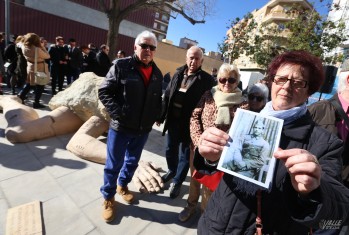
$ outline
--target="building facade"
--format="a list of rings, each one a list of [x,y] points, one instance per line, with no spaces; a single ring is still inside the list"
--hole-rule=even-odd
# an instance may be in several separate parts
[[[75,38],[79,45],[87,44],[91,42],[98,46],[106,43],[108,27],[108,23],[106,14],[100,11],[97,0],[24,0],[13,0],[10,7],[11,33],[21,35],[30,32],[34,32],[41,36],[45,37],[49,43],[54,43],[56,35],[63,36],[67,42],[69,38]],[[183,47],[174,46],[171,40],[166,39],[167,29],[169,21],[169,17],[163,16],[167,13],[158,13],[148,10],[141,10],[134,13],[121,22],[119,33],[119,49],[125,50],[127,56],[134,54],[134,41],[137,34],[144,30],[153,31],[159,40],[157,50],[154,59],[163,74],[170,72],[172,76],[178,67],[185,64],[186,49],[193,45],[197,45],[197,41],[186,39]],[[218,68],[222,63],[221,59],[205,56],[204,62],[202,66],[205,71],[210,72],[212,67]],[[0,31],[4,31],[4,17],[0,17]],[[4,9],[4,1],[0,1],[0,9]],[[133,0],[124,0],[123,3],[131,2]]]
[[[93,43],[97,46],[106,43],[108,28],[108,22],[107,15],[101,11],[97,1],[93,0],[52,0],[48,1],[36,0],[10,0],[10,29],[12,34],[22,35],[30,32],[34,32],[41,36],[45,37],[50,43],[54,43],[56,35],[63,36],[66,40],[70,38],[75,38],[80,45],[84,44]],[[122,21],[119,30],[119,49],[126,51],[127,55],[133,54],[133,46],[134,40],[137,34],[144,30],[153,31],[157,36],[159,40],[166,37],[169,20],[169,13],[162,13],[160,14],[148,9],[142,9],[131,14],[126,19]],[[120,7],[123,8],[134,2],[132,0],[123,0]],[[4,31],[5,18],[0,16],[0,31]],[[167,24],[167,27],[152,28],[158,24]],[[0,1],[0,8],[5,10],[5,5],[4,1]]]
[[[277,27],[281,31],[278,36],[279,36],[278,45],[271,45],[274,47],[283,47],[282,43],[286,39],[289,32],[285,27],[285,22],[292,20],[292,16],[286,12],[295,6],[300,6],[306,9],[313,9],[312,5],[308,1],[304,0],[271,0],[261,8],[252,12],[251,11],[252,19],[256,22],[257,26],[256,29],[250,32],[250,38],[254,38],[254,35],[261,33],[258,30],[262,24],[266,24],[272,27]],[[238,67],[243,70],[262,70],[259,66],[251,60],[251,58],[245,55],[239,55],[239,58],[233,61],[228,57],[229,53],[234,46],[237,46],[234,38],[232,35],[232,27],[227,32],[228,53],[224,54],[224,61],[237,64]],[[246,19],[243,19],[233,27],[243,27],[247,25],[248,21]]]

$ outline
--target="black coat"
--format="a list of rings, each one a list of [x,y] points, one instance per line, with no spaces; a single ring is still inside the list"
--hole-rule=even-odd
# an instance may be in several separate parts
[[[51,45],[48,52],[49,52],[50,56],[50,70],[52,74],[55,71],[56,74],[59,69],[63,75],[64,76],[67,71],[68,66],[66,65],[68,64],[60,64],[60,61],[63,61],[68,62],[68,56],[69,52],[67,48],[65,46]]]
[[[150,132],[155,121],[159,119],[161,112],[162,83],[163,77],[161,72],[158,68],[155,63],[152,63],[153,69],[149,83],[147,87],[145,85],[141,74],[136,67],[140,66],[140,62],[135,57],[121,58],[110,69],[105,79],[102,83],[99,89],[99,98],[109,112],[111,118],[110,127],[117,131],[122,131],[133,134],[140,134]]]
[[[4,62],[10,62],[10,66],[8,67],[9,73],[14,74],[17,66],[17,60],[16,45],[14,43],[10,43],[5,49],[4,54]]]
[[[184,101],[181,113],[181,141],[188,143],[191,142],[190,133],[190,129],[189,127],[191,114],[204,93],[208,90],[210,90],[214,84],[214,81],[211,75],[204,71],[200,67],[197,73],[198,77],[192,85],[190,86],[185,95],[185,101]],[[173,107],[173,98],[176,91],[180,88],[184,75],[185,70],[188,68],[186,64],[183,66],[178,68],[175,73],[173,77],[167,87],[163,101],[163,112],[159,121],[161,123],[166,120],[164,125],[163,134],[164,135],[168,128],[168,126],[172,120],[171,112]]]
[[[83,57],[83,61],[82,72],[92,72],[96,73],[97,62],[96,58],[96,54],[92,51],[90,51],[88,55],[84,55]]]
[[[336,125],[336,123],[343,120],[341,116],[333,105],[332,103],[331,103],[327,100],[323,100],[318,102],[317,102],[309,106],[308,109],[311,114],[314,121],[320,126],[328,130],[334,134],[338,136],[338,131]],[[344,150],[342,155],[344,164],[349,166],[349,136],[348,134],[346,141],[345,140]],[[339,106],[341,104],[338,97],[338,94],[336,94],[330,99],[333,99],[338,102]]]
[[[284,149],[299,148],[306,149],[317,157],[322,168],[321,183],[319,188],[310,193],[309,200],[303,200],[298,197],[298,193],[292,188],[290,177],[282,161],[277,160],[272,185],[271,193],[263,192],[261,201],[262,211],[261,215],[263,226],[263,233],[268,234],[297,235],[309,234],[310,228],[317,229],[322,220],[329,221],[337,221],[342,220],[342,224],[346,220],[349,210],[349,190],[340,183],[340,174],[342,167],[341,157],[342,147],[342,141],[324,129],[316,126],[311,119],[310,114],[308,113],[303,117],[299,119],[294,123],[284,126],[282,132],[280,148]],[[254,234],[255,231],[256,209],[257,200],[255,196],[247,196],[236,191],[232,175],[225,174],[218,187],[212,195],[205,212],[200,219],[198,226],[198,234]]]
[[[109,58],[107,54],[106,54],[102,51],[101,51],[97,54],[96,58],[97,62],[96,75],[103,77],[105,77],[109,70],[112,64],[111,63]]]
[[[69,57],[69,67],[76,69],[81,69],[83,61],[83,56],[81,50],[75,46],[72,50],[70,44],[69,46],[67,46],[68,53]]]

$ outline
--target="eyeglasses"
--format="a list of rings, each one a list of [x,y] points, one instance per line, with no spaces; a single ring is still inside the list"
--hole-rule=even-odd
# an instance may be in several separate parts
[[[138,45],[143,49],[144,49],[144,50],[149,48],[151,52],[152,51],[155,51],[156,50],[156,46],[145,44],[143,43]]]
[[[232,84],[237,82],[237,79],[232,77],[228,78],[219,78],[219,82],[223,84],[225,84],[228,80],[228,83]]]
[[[252,94],[249,94],[248,97],[248,99],[252,101],[257,100],[255,101],[260,102],[264,100],[264,97],[260,96],[256,96]]]
[[[296,79],[289,79],[288,77],[284,76],[275,75],[272,79],[275,84],[279,85],[283,85],[289,81],[290,81],[293,87],[296,88],[305,88],[307,86],[308,82],[308,81]]]

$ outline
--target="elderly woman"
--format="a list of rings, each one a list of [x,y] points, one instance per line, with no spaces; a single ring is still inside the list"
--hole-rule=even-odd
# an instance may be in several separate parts
[[[272,116],[285,120],[278,150],[273,155],[277,159],[272,183],[268,189],[264,190],[253,184],[228,174],[224,175],[218,187],[212,195],[207,207],[198,224],[198,234],[312,234],[313,229],[321,231],[334,227],[326,225],[335,223],[334,228],[339,229],[347,219],[349,208],[349,190],[340,183],[342,142],[335,136],[315,125],[307,111],[305,103],[308,97],[319,89],[324,80],[323,66],[320,59],[304,51],[291,51],[277,56],[268,67],[267,73],[272,82],[271,93],[272,101],[267,103],[261,114]],[[211,162],[216,162],[219,158],[224,146],[230,141],[228,135],[223,131],[211,126],[201,135],[198,147],[201,156]]]
[[[205,130],[210,127],[216,127],[225,132],[230,128],[235,112],[237,108],[242,108],[246,109],[249,105],[243,99],[241,90],[237,87],[240,79],[239,69],[234,65],[226,64],[222,64],[218,71],[217,77],[218,85],[214,87],[210,90],[204,93],[192,114],[190,128],[190,133],[193,144],[196,148],[199,144],[200,137]],[[187,204],[179,215],[179,220],[183,222],[188,220],[195,212],[197,203],[200,195],[200,183],[191,177],[191,179]],[[205,178],[210,181],[210,189],[203,184],[202,187],[202,192],[201,211],[203,212],[214,187],[218,184],[222,174],[220,171],[221,175],[214,176]],[[193,167],[191,167],[191,172],[193,172]],[[203,160],[201,157],[199,160]]]
[[[249,89],[248,94],[248,99],[249,109],[252,111],[256,112],[260,112],[264,107],[268,101],[269,91],[268,87],[264,84],[260,83],[256,83]]]
[[[27,61],[27,80],[25,85],[21,92],[17,95],[22,99],[22,104],[26,98],[27,93],[30,91],[31,87],[35,88],[35,96],[33,106],[33,108],[44,108],[45,106],[40,103],[40,99],[44,89],[44,85],[39,85],[35,84],[34,68],[35,54],[36,49],[37,51],[37,72],[46,72],[48,75],[48,66],[45,62],[45,59],[49,59],[50,56],[43,44],[40,40],[40,38],[37,34],[33,33],[29,33],[24,36],[22,50],[23,54]]]

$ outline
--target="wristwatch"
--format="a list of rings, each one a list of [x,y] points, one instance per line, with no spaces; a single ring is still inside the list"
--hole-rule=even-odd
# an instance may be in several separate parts
[[[204,160],[205,165],[213,167],[216,167],[218,164],[218,160],[216,161],[212,161],[214,162],[207,160],[205,157]]]

